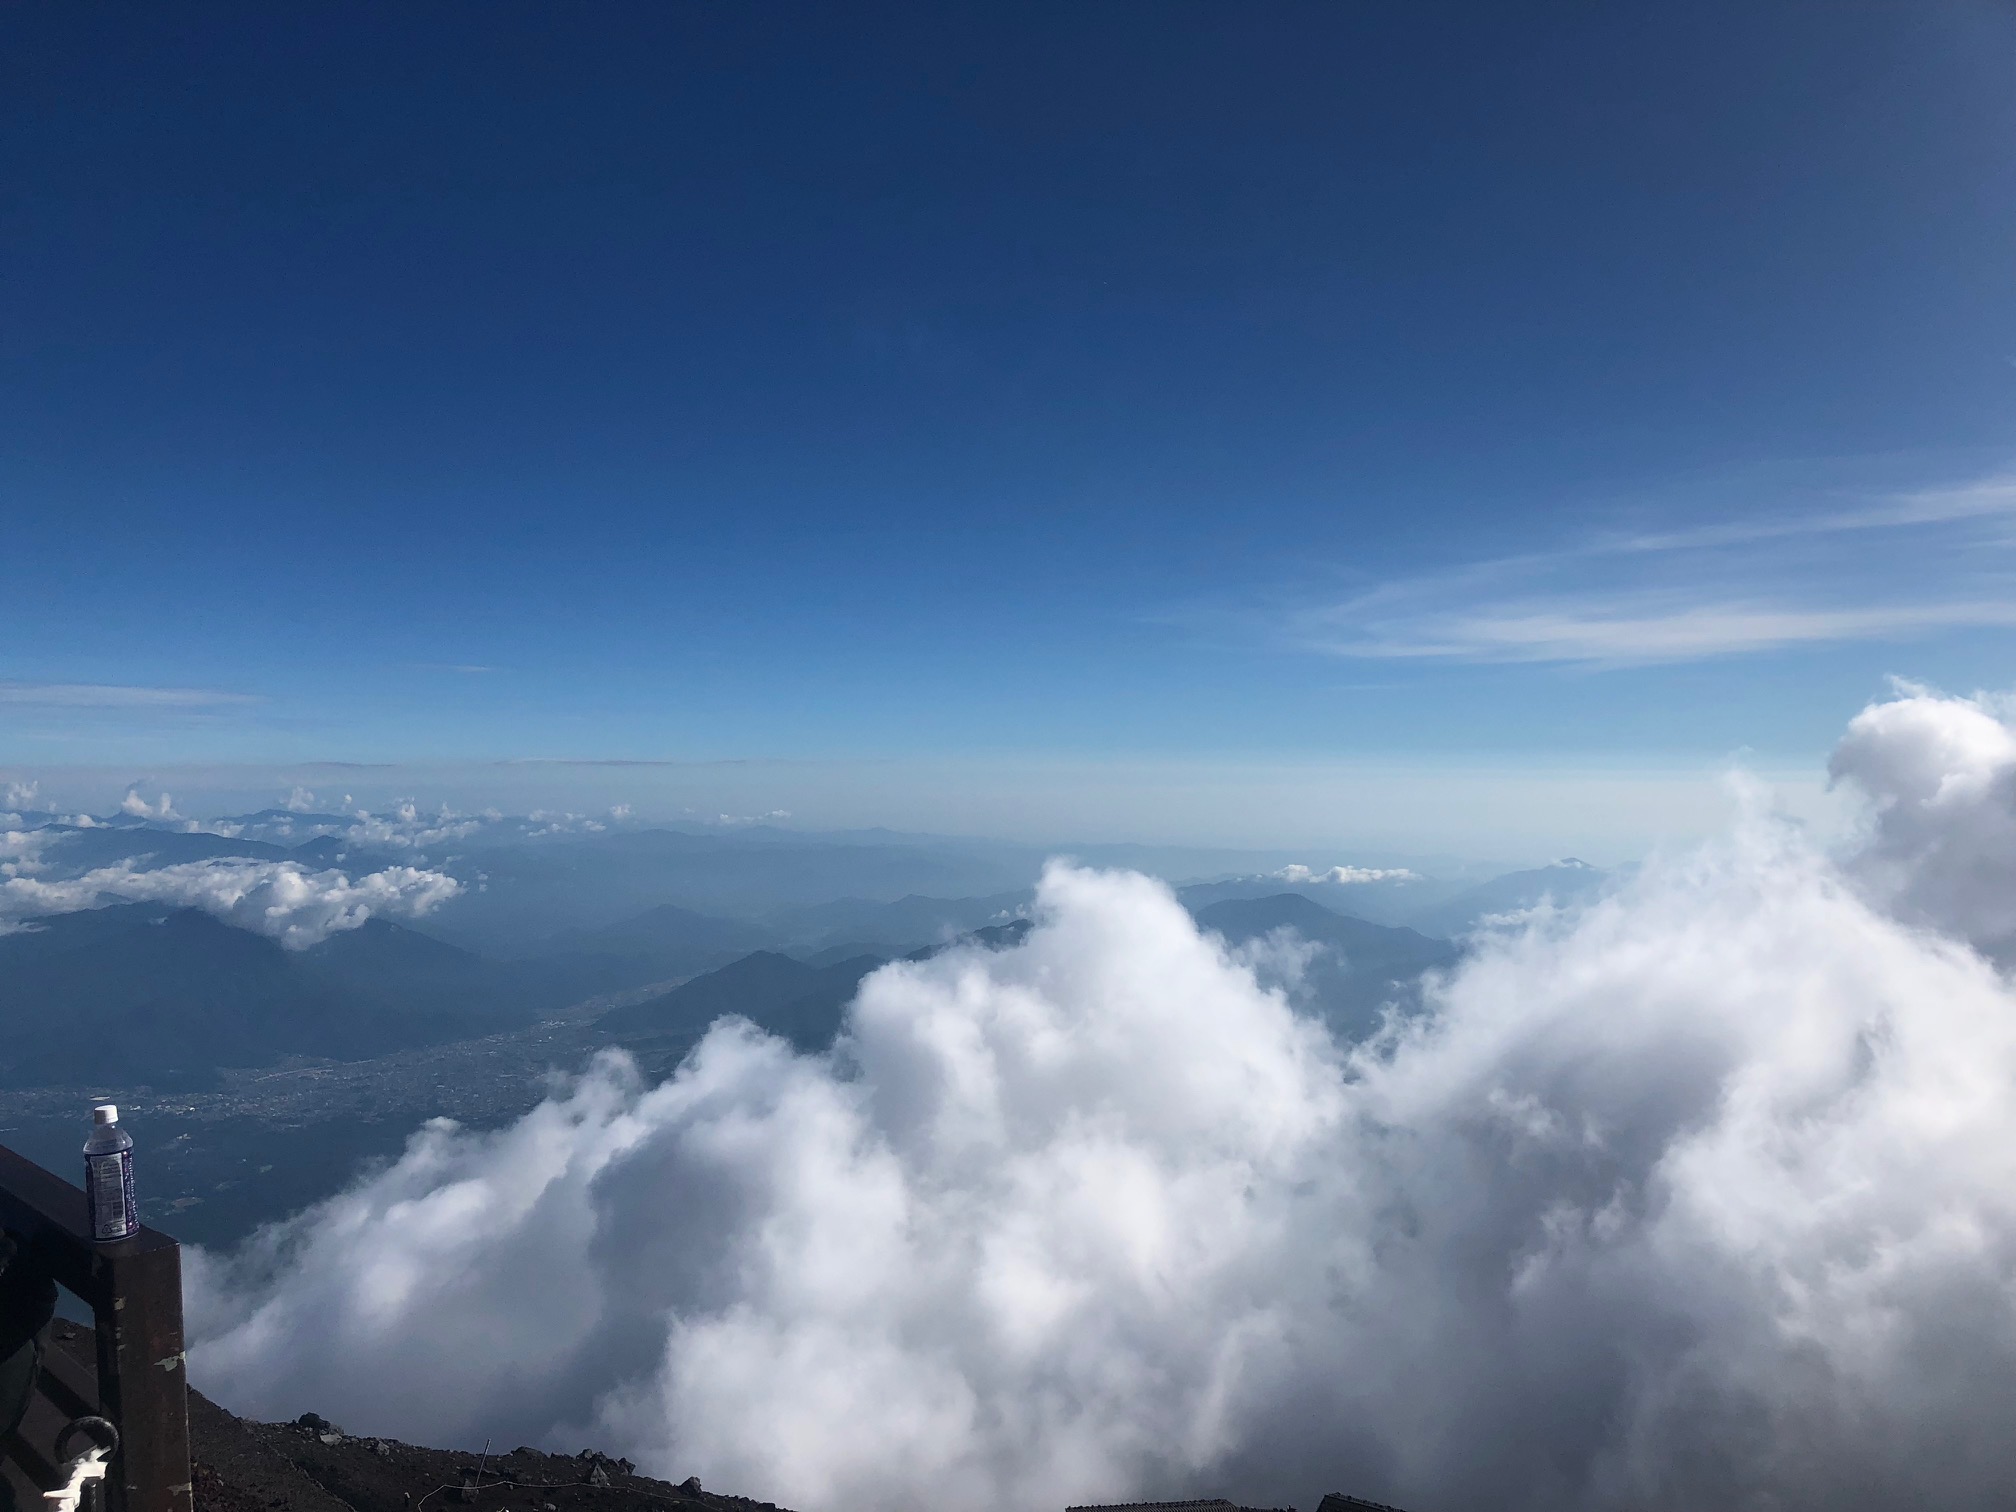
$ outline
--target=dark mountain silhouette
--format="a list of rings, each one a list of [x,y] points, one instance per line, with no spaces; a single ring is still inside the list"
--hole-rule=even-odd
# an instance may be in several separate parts
[[[1010,948],[1020,943],[1034,926],[1032,920],[1021,918],[972,930],[952,940],[921,948],[908,953],[904,958],[913,961],[929,959],[958,946],[979,945],[994,950]]]
[[[657,828],[482,852],[483,886],[469,888],[429,917],[429,932],[482,951],[507,954],[564,929],[598,929],[664,903],[723,917],[770,923],[779,913],[838,897],[893,899],[920,893],[953,898],[1025,884],[1041,862],[923,846],[825,843],[818,837],[782,833],[753,839],[740,831],[700,834]],[[809,929],[800,943],[817,946],[845,937],[888,938],[883,930],[851,929],[814,940]],[[475,864],[444,863],[450,871],[469,881]],[[928,934],[898,936],[899,943],[924,944]],[[771,929],[770,940],[794,940],[795,936]]]
[[[1322,949],[1308,962],[1297,997],[1303,1006],[1322,1017],[1339,1036],[1355,1041],[1377,1027],[1382,1006],[1392,1001],[1409,1008],[1418,1002],[1418,981],[1423,971],[1450,966],[1459,956],[1457,947],[1407,928],[1381,925],[1335,913],[1300,893],[1284,893],[1256,899],[1225,899],[1194,912],[1199,925],[1219,934],[1231,945],[1244,945],[1285,930]]]
[[[856,956],[873,956],[885,960],[894,959],[905,953],[902,947],[879,941],[845,940],[814,951],[797,949],[792,952],[794,957],[814,966],[830,965]]]
[[[486,961],[387,921],[376,920],[298,953],[197,910],[133,903],[49,918],[0,938],[0,1084],[78,1084],[211,1085],[219,1066],[258,1066],[292,1054],[352,1058],[482,1033],[522,1022],[564,992],[564,983]]]
[[[1007,920],[1026,906],[1032,895],[1028,888],[973,897],[938,897],[913,894],[889,901],[852,897],[776,913],[767,921],[782,939],[801,946],[822,947],[850,939],[883,940],[899,943],[904,950],[945,941],[974,929]]]
[[[790,1039],[799,1050],[818,1051],[829,1045],[862,978],[885,962],[881,956],[864,955],[817,967],[772,951],[758,951],[684,984],[657,998],[611,1010],[598,1023],[621,1040],[690,1036],[696,1040],[717,1017],[739,1013],[766,1030]]]
[[[1227,899],[1258,899],[1290,892],[1306,897],[1332,911],[1380,924],[1408,924],[1426,908],[1456,893],[1460,886],[1429,877],[1344,883],[1315,878],[1292,883],[1276,873],[1193,882],[1177,889],[1178,899],[1193,911]]]
[[[147,868],[224,858],[283,860],[291,854],[286,848],[264,842],[204,833],[187,833],[141,828],[114,828],[95,826],[87,828],[57,828],[58,838],[48,845],[46,859],[66,868],[82,871],[144,859]]]
[[[435,863],[425,856],[371,849],[340,836],[321,836],[299,843],[286,852],[288,858],[315,869],[341,868],[354,876],[396,866],[435,867]]]
[[[789,1038],[797,1049],[814,1053],[830,1046],[863,977],[894,957],[874,948],[836,960],[803,960],[772,951],[757,951],[647,1001],[613,1009],[597,1022],[626,1045],[653,1042],[653,1050],[669,1050],[675,1042],[695,1042],[717,1018],[730,1014],[742,1015],[768,1031]],[[1028,920],[1016,920],[915,949],[902,958],[920,962],[963,943],[998,949],[1018,943],[1031,926]]]

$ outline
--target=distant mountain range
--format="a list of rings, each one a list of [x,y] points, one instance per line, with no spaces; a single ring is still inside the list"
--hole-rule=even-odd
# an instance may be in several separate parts
[[[602,970],[622,985],[637,985],[691,975],[720,966],[741,955],[776,943],[776,932],[759,925],[716,917],[670,904],[661,904],[618,922],[594,928],[566,930],[545,940],[536,955],[542,957],[599,962]]]
[[[885,941],[892,956],[919,945],[947,940],[972,930],[1008,921],[1026,911],[1035,894],[1029,887],[974,897],[941,897],[910,894],[888,902],[853,896],[805,907],[782,910],[767,916],[764,922],[790,949],[822,948],[850,940]]]
[[[811,1054],[829,1048],[862,979],[898,955],[877,949],[832,960],[796,958],[772,951],[758,951],[685,983],[656,998],[611,1010],[598,1023],[624,1043],[637,1044],[670,1040],[696,1041],[716,1019],[732,1013],[746,1017],[763,1029],[789,1039],[797,1049]],[[1018,943],[1032,925],[1025,919],[991,925],[902,953],[901,959],[923,960],[961,943],[1001,950]]]
[[[136,827],[93,826],[88,829],[59,825],[47,827],[51,837],[45,853],[48,859],[82,871],[144,859],[156,867],[233,857],[264,860],[301,859],[285,845],[205,833],[188,833]]]
[[[1564,907],[1588,901],[1618,880],[1615,874],[1571,857],[1544,867],[1504,874],[1467,887],[1432,878],[1341,883],[1320,877],[1290,883],[1278,874],[1224,878],[1180,886],[1178,897],[1194,911],[1222,901],[1290,894],[1305,897],[1336,913],[1387,925],[1408,926],[1426,935],[1451,939],[1472,932],[1494,917],[1517,914],[1550,899]]]
[[[659,997],[613,1010],[601,1018],[599,1025],[625,1043],[665,1039],[697,1040],[716,1019],[731,1014],[746,1017],[763,1029],[789,1039],[800,1051],[817,1052],[829,1046],[862,978],[887,962],[887,957],[870,954],[815,966],[772,951],[757,951],[688,982]]]
[[[960,939],[1007,945],[1026,931],[1038,850],[868,831],[826,836],[773,828],[612,828],[595,821],[307,814],[273,809],[218,822],[230,835],[150,816],[91,822],[21,816],[43,835],[27,851],[35,878],[54,881],[110,867],[195,866],[237,858],[359,874],[398,863],[448,872],[462,888],[410,929],[378,917],[299,952],[196,911],[160,904],[122,904],[37,920],[0,938],[0,1085],[147,1082],[199,1086],[221,1066],[262,1066],[292,1054],[353,1058],[511,1027],[599,994],[675,985],[609,1015],[604,1025],[624,1040],[692,1039],[723,1012],[740,1012],[807,1049],[828,1045],[862,976],[884,961],[928,953]],[[1295,989],[1297,1004],[1353,1038],[1370,1029],[1384,1004],[1418,1001],[1418,977],[1457,958],[1448,939],[1548,899],[1571,906],[1610,886],[1612,875],[1572,860],[1459,889],[1405,872],[1251,872],[1183,886],[1178,895],[1202,924],[1239,948],[1286,929],[1318,947]]]
[[[1451,966],[1461,953],[1454,945],[1412,931],[1340,916],[1301,894],[1279,894],[1263,898],[1224,900],[1195,911],[1198,924],[1237,948],[1286,930],[1320,948],[1309,961],[1293,993],[1298,1006],[1321,1018],[1339,1035],[1356,1040],[1377,1027],[1381,1010],[1391,1002],[1406,1008],[1418,1005],[1418,980],[1424,971]],[[899,953],[874,947],[830,961],[819,954],[803,959],[771,950],[755,951],[651,999],[610,1010],[598,1023],[621,1042],[643,1049],[695,1043],[718,1017],[737,1013],[809,1053],[826,1049],[839,1031],[861,979]],[[921,960],[962,942],[1004,949],[1021,941],[1032,922],[1016,918],[901,953],[903,959]]]
[[[134,903],[51,917],[29,930],[0,935],[0,1084],[142,1084],[189,1087],[213,1084],[219,1066],[258,1066],[295,1054],[349,1058],[478,1034],[523,1022],[572,990],[566,982],[492,962],[387,921],[375,920],[299,952],[195,910]]]
[[[429,930],[473,949],[504,954],[567,929],[595,930],[644,910],[666,905],[760,924],[789,911],[831,905],[834,899],[896,900],[912,894],[954,898],[988,894],[1028,885],[1035,866],[919,845],[825,844],[800,839],[648,830],[628,831],[450,859],[442,864],[457,877],[482,880],[430,917]],[[781,944],[792,931],[765,925],[768,940]]]
[[[1520,914],[1547,902],[1566,908],[1589,902],[1618,881],[1616,874],[1571,857],[1540,868],[1502,875],[1422,910],[1411,922],[1426,932],[1457,938],[1487,924],[1493,918]]]
[[[1303,894],[1289,893],[1254,899],[1225,899],[1194,911],[1199,925],[1220,935],[1231,945],[1247,945],[1284,930],[1320,948],[1308,962],[1293,997],[1300,1007],[1318,1016],[1342,1039],[1356,1041],[1377,1028],[1382,1008],[1391,1002],[1408,1009],[1419,1005],[1418,982],[1423,972],[1452,966],[1461,952],[1447,941],[1429,938],[1409,928],[1380,925],[1335,913]]]

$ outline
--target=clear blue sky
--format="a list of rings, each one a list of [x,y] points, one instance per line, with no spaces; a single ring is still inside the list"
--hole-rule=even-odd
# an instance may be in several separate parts
[[[1166,763],[1602,768],[1712,763],[1743,746],[1778,764],[1817,762],[1840,723],[1895,672],[1959,688],[2008,686],[2016,660],[2016,12],[1998,3],[1898,3],[723,4],[12,6],[0,20],[0,766],[13,773],[331,760],[466,764],[521,757],[931,761],[952,772]]]

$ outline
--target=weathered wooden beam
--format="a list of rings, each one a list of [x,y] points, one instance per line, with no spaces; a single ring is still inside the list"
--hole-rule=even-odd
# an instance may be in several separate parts
[[[84,1191],[5,1147],[0,1147],[0,1224],[15,1234],[24,1253],[92,1308],[96,1324],[96,1409],[116,1425],[122,1438],[106,1479],[108,1512],[192,1512],[179,1246],[172,1237],[146,1227],[129,1239],[99,1244],[90,1237]],[[44,1360],[57,1389],[47,1394],[70,1410],[82,1395],[81,1372]]]

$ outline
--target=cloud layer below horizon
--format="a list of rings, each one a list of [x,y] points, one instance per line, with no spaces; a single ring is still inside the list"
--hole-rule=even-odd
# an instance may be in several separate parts
[[[1833,856],[1758,805],[1722,840],[1650,863],[1610,898],[1491,937],[1427,992],[1428,1012],[1358,1047],[1333,1044],[1145,877],[1053,868],[1023,945],[892,965],[865,980],[839,1055],[809,1059],[733,1020],[720,1024],[672,1079],[649,1088],[613,1056],[515,1125],[485,1134],[430,1124],[397,1163],[227,1256],[191,1255],[192,1375],[237,1410],[278,1417],[314,1408],[358,1430],[447,1443],[598,1443],[652,1470],[819,1512],[856,1507],[992,1509],[1211,1493],[1298,1505],[1332,1487],[1437,1512],[1983,1504],[2016,1479],[2003,1406],[2016,1387],[2016,995],[1999,966],[2016,920],[2016,738],[1986,703],[1915,693],[1860,714],[1836,754],[1835,775],[1868,798],[1867,833]]]
[[[122,903],[149,902],[204,910],[229,923],[273,938],[290,949],[307,948],[335,933],[359,927],[373,917],[418,918],[461,891],[462,884],[444,873],[411,866],[390,866],[354,877],[339,869],[313,869],[296,862],[219,858],[145,869],[132,860],[63,878],[38,877],[18,860],[0,868],[0,935],[32,927],[35,919]],[[41,832],[0,832],[0,858],[31,855]]]

